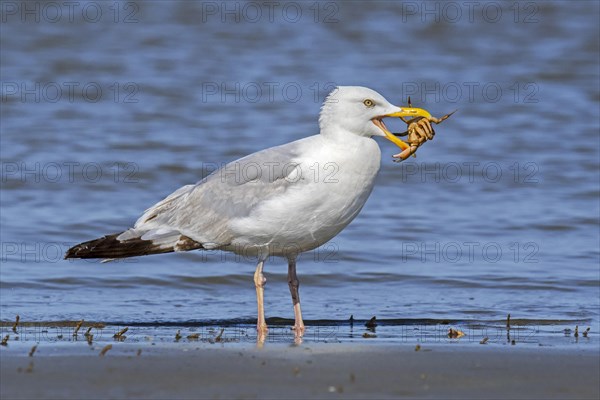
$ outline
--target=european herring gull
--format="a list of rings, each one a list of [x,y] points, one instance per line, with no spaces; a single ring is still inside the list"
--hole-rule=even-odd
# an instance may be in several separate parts
[[[76,245],[67,251],[65,258],[99,258],[112,259],[200,249],[229,251],[257,258],[257,264],[254,276],[258,308],[257,329],[263,341],[267,331],[263,303],[265,280],[263,272],[265,261],[269,256],[280,256],[288,259],[288,282],[294,309],[296,338],[301,338],[305,330],[301,312],[295,261],[299,254],[319,247],[337,235],[358,215],[372,191],[376,176],[380,168],[381,152],[373,137],[383,136],[405,150],[408,146],[388,130],[381,119],[388,117],[432,117],[427,111],[418,108],[394,106],[376,91],[363,87],[343,86],[337,88],[328,95],[321,109],[319,120],[320,134],[257,152],[230,163],[193,185],[184,186],[147,210],[130,229]],[[421,142],[432,138],[433,131],[428,123],[419,134]]]

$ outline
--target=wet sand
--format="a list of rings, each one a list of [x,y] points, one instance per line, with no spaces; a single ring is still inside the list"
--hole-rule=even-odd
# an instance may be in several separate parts
[[[281,343],[266,343],[262,349],[248,343],[188,343],[114,343],[104,356],[98,355],[106,343],[88,346],[84,343],[61,345],[41,343],[32,358],[28,356],[29,349],[21,346],[4,346],[0,349],[1,367],[0,398],[79,398],[203,398],[212,399],[235,398],[251,399],[266,398],[465,398],[597,399],[599,395],[600,364],[598,350],[595,346],[563,348],[525,346],[464,344],[423,344],[417,352],[414,344],[379,344],[374,341],[364,343],[310,343],[297,346]]]

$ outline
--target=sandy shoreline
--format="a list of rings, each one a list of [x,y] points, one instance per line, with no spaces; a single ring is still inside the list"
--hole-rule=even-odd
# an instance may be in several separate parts
[[[312,343],[295,346],[279,343],[267,344],[261,349],[247,343],[210,344],[200,342],[183,344],[115,343],[103,358],[98,355],[103,345],[93,347],[44,345],[30,358],[26,349],[7,346],[0,349],[1,399],[26,398],[245,398],[480,398],[598,398],[600,369],[598,350],[595,346],[566,349],[530,346],[425,344],[416,352],[414,344],[338,343]]]

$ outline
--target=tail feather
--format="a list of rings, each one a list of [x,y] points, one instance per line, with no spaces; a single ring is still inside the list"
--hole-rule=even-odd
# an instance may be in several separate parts
[[[184,235],[180,235],[176,240],[166,244],[164,241],[148,239],[146,240],[139,237],[125,240],[119,240],[118,238],[121,233],[109,235],[97,239],[81,243],[69,249],[65,255],[65,259],[76,258],[84,259],[97,258],[101,258],[114,259],[156,254],[168,253],[176,251],[185,251],[203,248],[203,245]]]

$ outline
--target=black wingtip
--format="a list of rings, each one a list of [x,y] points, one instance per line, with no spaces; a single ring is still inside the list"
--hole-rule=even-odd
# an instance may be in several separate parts
[[[176,251],[187,251],[202,248],[202,244],[184,235],[180,236],[178,241],[172,246],[167,246],[156,244],[151,240],[143,240],[140,238],[133,238],[122,241],[118,240],[118,236],[122,233],[117,233],[96,239],[78,244],[68,249],[65,255],[65,259],[95,259],[99,258],[106,259],[113,259],[133,257],[154,254],[170,253]]]

